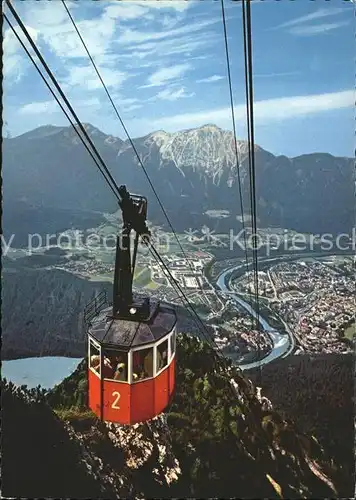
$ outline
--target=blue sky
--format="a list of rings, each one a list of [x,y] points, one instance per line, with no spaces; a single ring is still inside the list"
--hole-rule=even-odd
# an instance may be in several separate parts
[[[160,129],[171,132],[213,123],[225,129],[232,129],[231,114],[220,0],[189,1],[103,1],[81,0],[67,4],[95,60],[132,137],[141,136]],[[344,156],[354,156],[354,86],[354,4],[344,0],[255,0],[252,5],[255,123],[255,142],[275,154],[296,155],[318,151]],[[83,122],[89,122],[106,133],[125,138],[121,126],[60,1],[14,0],[14,5]],[[11,133],[17,135],[42,125],[64,125],[68,122],[4,21],[4,117]],[[246,128],[241,3],[225,0],[225,4],[238,138],[246,139]]]

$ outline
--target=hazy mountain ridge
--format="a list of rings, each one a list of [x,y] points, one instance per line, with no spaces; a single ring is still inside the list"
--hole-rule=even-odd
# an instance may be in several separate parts
[[[236,224],[235,216],[240,214],[240,207],[234,139],[232,132],[222,130],[212,124],[172,134],[159,130],[133,141],[148,174],[176,229],[183,230],[193,223],[200,226],[208,220],[202,213],[210,209],[228,210],[231,216],[222,223],[233,228]],[[338,158],[322,153],[314,153],[291,158],[275,156],[256,145],[255,152],[258,215],[261,226],[280,226],[307,232],[340,232],[351,229],[353,223],[354,189],[354,175],[353,160],[348,158]],[[42,127],[35,131],[10,139],[3,139],[3,175],[5,212],[20,200],[45,207],[103,211],[112,212],[117,209],[117,204],[103,178],[71,127]],[[166,223],[165,218],[129,142],[105,134],[89,124],[84,125],[118,184],[127,184],[130,191],[147,196],[149,200],[149,219],[158,224]],[[237,145],[245,213],[249,213],[248,143],[238,140]]]
[[[61,270],[33,269],[24,267],[16,261],[12,264],[5,264],[3,272],[3,280],[2,303],[3,310],[2,325],[2,359],[10,359],[46,355],[65,355],[76,357],[85,355],[86,334],[83,321],[83,312],[86,305],[96,294],[105,289],[110,293],[111,285],[107,283],[97,283],[88,281]]]

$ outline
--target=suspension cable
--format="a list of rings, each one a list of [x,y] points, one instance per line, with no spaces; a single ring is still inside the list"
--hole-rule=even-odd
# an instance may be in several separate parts
[[[68,120],[71,124],[73,128],[76,133],[91,157],[107,182],[115,197],[117,198],[117,194],[111,185],[97,160],[94,156],[92,152],[89,148],[87,144],[84,140],[78,129],[53,90],[48,83],[41,70],[37,64],[33,57],[17,33],[14,27],[7,17],[4,12],[3,15],[9,26],[35,67],[37,71],[46,85]]]
[[[27,30],[21,21],[18,15],[9,2],[9,0],[5,0],[25,35],[50,77],[71,112],[75,118],[80,129],[83,133],[102,163],[105,171],[117,189],[117,183],[112,177],[106,166],[76,114],[45,61],[43,57],[38,50]],[[151,246],[155,259],[165,268],[175,287],[178,288],[192,312],[188,309],[189,313],[194,315],[197,319],[199,323],[207,333],[207,337],[203,332],[205,338],[212,349],[214,363],[221,363],[226,359],[219,346],[217,346],[214,340],[210,335],[206,327],[190,302],[185,293],[177,282],[173,277],[169,269],[157,251]],[[4,12],[3,15],[18,40],[50,91],[86,148],[107,182],[112,187],[93,154],[88,147],[63,106],[43,75],[35,61]],[[119,196],[113,188],[113,191],[118,200],[121,201]],[[211,341],[215,344],[216,350],[211,345]],[[218,356],[216,348],[222,355]]]
[[[93,154],[90,150],[64,108],[56,95],[53,91],[36,63],[5,14],[3,14],[13,32],[40,75],[43,80],[62,110],[95,163],[104,177],[116,198],[120,201],[115,180],[112,177],[105,164],[85,130],[70,104],[66,98],[60,87],[28,33],[25,27],[18,16],[16,12],[9,3],[9,0],[6,1],[19,25],[29,41],[35,52],[39,58],[57,89],[75,118],[80,129],[95,152],[108,176],[106,176]],[[228,376],[228,368],[226,364],[227,359],[220,348],[215,342],[208,332],[207,338],[203,332],[203,334],[207,342],[211,349],[214,366],[220,371],[221,368]],[[188,312],[196,317],[199,323],[203,326],[203,330],[207,331],[206,327],[187,298],[180,286],[173,277],[170,271],[158,253],[153,249],[154,256],[165,268],[172,281],[181,292],[189,307]],[[236,394],[230,382],[227,389],[231,391],[232,396],[235,400]],[[171,224],[166,214],[168,221],[180,247],[183,250]],[[130,138],[130,141],[143,168],[142,162]],[[214,350],[210,342],[212,340],[216,347]],[[109,180],[113,181],[113,187],[110,183]],[[158,199],[162,209],[165,212],[163,207]],[[151,186],[157,198],[154,188]]]
[[[93,160],[96,164],[103,175],[109,186],[118,200],[121,201],[121,199],[117,192],[112,187],[108,179],[102,170],[101,167],[76,127],[75,126],[72,120],[55,93],[47,81],[38,65],[29,51],[17,33],[14,27],[4,12],[3,15],[16,37],[28,56],[48,88],[74,129],[86,148]],[[151,244],[151,251],[155,259],[159,264],[163,265],[173,282],[179,290],[182,296],[202,327],[210,335],[204,324],[180,286],[173,277],[169,269],[153,246]],[[75,117],[82,131],[87,135],[86,132],[72,107],[67,100],[58,83],[54,77],[52,79],[56,85],[67,104],[70,110]],[[30,42],[45,68],[48,73],[53,76],[47,64],[45,62],[34,43],[29,34]],[[17,19],[21,29],[27,31],[20,19]],[[113,183],[117,189],[116,181],[113,178]],[[205,339],[209,342],[208,337],[204,334]],[[95,145],[92,145],[95,152],[96,150]],[[104,163],[106,171],[108,169]]]
[[[170,272],[168,267],[159,254],[156,249],[152,245],[151,249],[153,254],[159,262],[167,272],[171,280],[172,286],[176,288],[181,294],[184,299],[188,305],[189,309],[188,310],[190,313],[190,308],[196,320],[195,322],[197,325],[197,321],[205,332],[203,333],[204,337],[209,344],[213,342],[218,349],[219,349],[213,338],[198,314],[197,313],[192,305],[189,301],[185,293],[179,283],[175,279]]]
[[[191,260],[188,258],[168,216],[167,212],[164,207],[146,169],[134,143],[117,108],[94,60],[78,28],[76,23],[67,6],[65,0],[61,0],[64,7],[83,46],[89,58],[104,89],[126,135],[142,169],[156,198],[179,247],[192,272],[194,271]],[[201,292],[207,300],[209,305],[209,300],[198,279],[197,281]]]
[[[254,128],[253,84],[252,45],[251,7],[249,0],[246,7],[245,2],[247,0],[242,0],[243,37],[244,45],[245,80],[246,102],[249,151],[250,192],[252,227],[252,247],[255,295],[256,323],[256,329],[258,333],[259,340],[258,345],[258,363],[261,359],[260,346],[260,341],[261,335],[260,326],[259,289],[258,266],[257,233],[257,220],[256,197],[256,188],[255,155]],[[261,386],[262,374],[262,365],[259,363],[259,377]]]
[[[239,158],[237,144],[237,137],[235,117],[234,108],[234,103],[233,94],[231,73],[230,66],[230,58],[229,54],[228,41],[226,21],[225,13],[224,0],[221,0],[221,5],[223,25],[224,31],[225,49],[227,65],[228,80],[229,86],[230,102],[231,112],[231,116],[233,128],[234,140],[236,163],[238,182],[240,202],[240,207],[242,222],[243,232],[244,236],[245,258],[247,270],[248,272],[249,266],[247,252],[246,234],[245,225],[244,210],[242,192]]]
[[[245,222],[243,201],[239,161],[237,145],[237,137],[233,93],[231,72],[230,67],[230,60],[228,43],[227,26],[225,12],[224,0],[221,0],[221,6],[223,26],[224,30],[225,50],[226,55],[227,69],[229,88],[230,100],[231,116],[233,128],[235,151],[238,181],[240,202],[240,207],[242,223],[244,243],[244,248],[246,268],[248,279],[250,282],[249,273],[249,265],[247,245],[246,234],[246,227]],[[249,286],[249,295],[250,301],[252,304],[252,293]],[[259,345],[258,341],[258,358],[260,358]],[[250,163],[250,154],[248,154],[248,159]],[[244,53],[246,62],[246,52],[244,52]],[[245,69],[247,66],[245,61],[245,63]],[[249,140],[247,144],[250,144]]]
[[[257,320],[259,315],[259,299],[258,264],[257,235],[257,216],[256,193],[256,180],[255,161],[254,122],[254,108],[253,85],[253,69],[252,64],[253,60],[252,55],[252,37],[251,14],[251,7],[250,2],[247,2],[246,14],[247,28],[248,56],[248,86],[249,90],[248,95],[249,112],[250,134],[250,138],[249,142],[250,148],[251,166],[252,210],[253,215],[252,220],[252,228],[254,236],[253,251],[255,264],[256,282],[256,298]],[[244,5],[245,0],[243,2]]]
[[[18,24],[29,42],[35,53],[41,62],[50,78],[64,101],[74,117],[80,129],[96,154],[100,162],[103,169],[109,178],[111,183],[111,187],[112,191],[117,191],[117,197],[119,197],[118,191],[118,187],[114,178],[113,178],[106,165],[86,131],[74,110],[61,88],[53,74],[33,40],[29,33],[27,29],[22,22],[18,14],[14,8],[11,4],[9,0],[5,0],[7,5],[12,13]],[[7,17],[4,12],[3,14],[8,23],[10,24]],[[15,34],[16,32],[12,26],[12,28]]]

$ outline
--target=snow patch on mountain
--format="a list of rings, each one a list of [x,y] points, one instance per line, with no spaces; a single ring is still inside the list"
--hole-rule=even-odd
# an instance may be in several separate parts
[[[223,171],[234,171],[237,165],[236,158],[236,150],[238,157],[238,165],[244,161],[248,154],[249,147],[247,141],[237,140],[235,148],[235,140],[232,132],[223,130],[214,125],[209,124],[199,128],[187,130],[170,134],[163,131],[154,132],[147,137],[145,145],[149,147],[152,143],[158,147],[162,164],[168,161],[173,163],[184,175],[184,170],[192,170],[200,173],[205,176],[212,178],[215,185],[219,185]],[[229,183],[229,187],[232,183],[230,178]],[[256,149],[260,149],[257,145]]]

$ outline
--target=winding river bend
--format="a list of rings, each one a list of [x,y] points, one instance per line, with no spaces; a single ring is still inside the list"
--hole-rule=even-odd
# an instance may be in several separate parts
[[[264,331],[269,335],[273,343],[273,347],[270,353],[256,362],[248,363],[238,364],[241,370],[246,370],[260,367],[281,357],[286,357],[291,353],[295,346],[293,337],[290,333],[284,334],[280,334],[276,329],[269,325],[268,321],[259,314],[258,317],[259,322]],[[216,284],[218,288],[238,305],[242,306],[245,309],[255,318],[257,318],[257,313],[253,308],[236,293],[231,291],[230,288],[229,283],[232,276],[235,272],[244,268],[246,264],[242,264],[226,270],[219,275]]]
[[[270,353],[258,361],[251,363],[237,363],[242,370],[257,368],[273,361],[279,358],[285,358],[294,350],[295,344],[295,340],[287,325],[285,325],[287,334],[280,334],[276,329],[269,325],[267,320],[259,315],[258,318],[262,327],[270,337],[273,343],[273,348]],[[246,263],[241,263],[222,272],[218,277],[216,283],[216,287],[221,290],[224,294],[229,296],[236,304],[241,306],[247,310],[255,319],[257,314],[252,307],[237,294],[230,289],[230,282],[233,275],[246,269]],[[334,253],[330,254],[326,252],[308,252],[301,254],[282,255],[274,257],[263,258],[258,261],[262,264],[268,263],[270,264],[283,261],[288,262],[307,259],[311,258],[314,259],[336,255],[349,255],[353,256],[352,251],[344,252]]]

